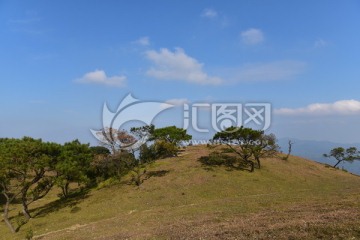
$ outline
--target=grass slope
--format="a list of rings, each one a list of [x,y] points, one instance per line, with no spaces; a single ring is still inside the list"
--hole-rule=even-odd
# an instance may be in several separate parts
[[[210,150],[204,146],[189,147],[179,157],[157,161],[148,170],[153,176],[148,179],[138,188],[132,185],[122,184],[91,191],[86,195],[67,203],[53,202],[57,199],[55,191],[32,208],[38,216],[22,227],[17,235],[13,235],[7,230],[4,223],[0,223],[0,239],[22,239],[30,228],[34,230],[35,239],[242,239],[360,239],[360,177],[297,157],[292,157],[287,161],[276,159],[263,159],[261,169],[251,173],[246,171],[232,170],[221,167],[206,169],[198,162],[198,157],[207,155]]]

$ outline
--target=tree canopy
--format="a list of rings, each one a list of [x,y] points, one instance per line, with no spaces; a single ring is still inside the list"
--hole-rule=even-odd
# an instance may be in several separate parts
[[[276,142],[277,141],[275,135],[272,134],[268,135],[264,134],[264,131],[256,130],[249,128],[242,127],[238,128],[233,126],[215,134],[213,140],[227,145],[233,152],[237,154],[244,163],[250,165],[250,171],[254,171],[255,166],[253,160],[256,161],[258,168],[261,168],[260,158],[274,156],[277,152],[279,148]]]
[[[187,141],[192,139],[192,136],[188,134],[187,133],[186,129],[179,128],[175,126],[169,126],[167,127],[154,129],[151,133],[151,138],[155,140],[162,140],[172,144],[177,145],[182,141]]]
[[[336,168],[338,164],[344,161],[348,162],[352,162],[355,160],[360,160],[360,151],[358,151],[356,147],[351,147],[346,149],[342,147],[336,147],[331,150],[329,154],[325,154],[322,156],[330,158],[331,157],[335,158],[337,161],[337,163],[332,167]]]
[[[49,192],[54,183],[54,177],[47,174],[52,168],[58,159],[60,152],[60,145],[53,143],[45,143],[40,139],[34,139],[29,137],[25,137],[21,139],[0,139],[0,164],[1,168],[0,175],[0,183],[2,187],[2,193],[5,197],[7,201],[4,210],[4,218],[11,231],[15,231],[9,220],[7,215],[9,206],[16,198],[20,199],[23,209],[24,216],[28,219],[31,218],[28,208],[29,204],[42,198]]]

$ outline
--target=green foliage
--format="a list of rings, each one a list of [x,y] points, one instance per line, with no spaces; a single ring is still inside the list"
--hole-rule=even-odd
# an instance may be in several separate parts
[[[109,187],[119,183],[119,179],[114,177],[111,177],[103,181],[99,182],[98,187],[97,185],[97,189],[100,189]]]
[[[155,129],[151,132],[152,136],[152,140],[159,140],[174,144],[174,145],[178,145],[181,141],[187,141],[192,139],[192,135],[187,134],[186,129],[177,128],[176,126],[171,126],[167,127]]]
[[[91,163],[95,156],[106,156],[110,153],[106,148],[100,147],[90,148],[88,144],[82,144],[77,140],[62,145],[54,143],[44,142],[40,139],[34,139],[29,137],[25,137],[21,139],[0,139],[0,191],[2,198],[5,202],[3,210],[4,221],[13,233],[16,231],[8,216],[11,204],[16,200],[20,202],[22,206],[22,211],[26,222],[31,216],[28,207],[30,204],[46,196],[55,184],[62,189],[62,195],[65,197],[69,196],[69,189],[70,183],[87,184],[91,175]],[[131,168],[125,160],[127,170]],[[111,169],[119,170],[114,167]],[[133,159],[130,164],[133,164]]]
[[[88,144],[82,144],[77,140],[73,140],[75,141],[65,143],[63,147],[58,161],[55,167],[56,175],[56,183],[62,190],[63,197],[67,197],[69,193],[69,187],[70,183],[74,182],[79,184],[83,183],[87,183],[89,180],[86,174],[90,167],[91,160],[93,159],[93,155],[90,149]]]
[[[1,161],[5,171],[7,171],[8,176],[1,176],[4,178],[16,180],[20,180],[19,184],[23,197],[27,198],[30,189],[34,184],[37,189],[33,192],[39,195],[42,189],[46,189],[45,187],[50,180],[49,176],[45,176],[45,173],[50,170],[58,158],[60,151],[60,147],[58,144],[48,143],[43,143],[40,139],[36,140],[25,136],[23,139],[9,139],[3,140],[0,144],[0,151]]]
[[[108,155],[110,154],[110,150],[108,148],[101,146],[93,146],[91,147],[90,148],[91,152],[95,155]]]
[[[337,161],[337,162],[333,167],[335,168],[339,163],[344,161],[348,162],[352,162],[355,160],[360,160],[360,151],[358,151],[356,147],[351,147],[347,149],[345,149],[342,147],[336,147],[331,150],[329,154],[325,154],[322,156],[330,158],[331,157],[335,158]]]
[[[160,159],[163,158],[172,157],[176,156],[179,150],[177,146],[170,142],[165,141],[161,140],[159,140],[154,143],[154,147],[156,155],[156,158]]]
[[[140,148],[139,151],[139,159],[141,163],[149,163],[155,161],[158,157],[154,144],[152,145],[143,144]]]
[[[234,153],[234,150],[230,148],[225,148],[225,147],[221,149],[221,152],[224,153]]]
[[[100,155],[95,155],[90,164],[90,167],[88,173],[87,171],[87,176],[91,179],[92,183],[96,184],[102,182],[112,176],[108,170],[109,170],[110,162],[111,164],[110,156]]]
[[[260,158],[267,158],[275,156],[278,152],[279,151],[279,147],[277,144],[277,140],[275,135],[271,134],[267,135],[262,132],[262,134],[260,135],[255,143],[255,145],[251,146],[251,151],[255,159],[259,169],[260,167]]]
[[[140,139],[140,138],[144,139],[145,138],[153,144],[145,144],[140,147],[140,160],[142,163],[154,161],[156,159],[169,157],[176,156],[179,150],[178,146],[180,145],[181,141],[187,141],[192,139],[192,136],[188,134],[185,129],[177,128],[176,126],[172,126],[161,128],[156,129],[154,125],[150,125],[131,129],[131,133],[132,133]]]
[[[157,159],[176,156],[179,150],[177,145],[182,141],[190,140],[191,136],[186,133],[186,130],[178,128],[174,126],[157,129],[153,125],[131,128],[132,140],[136,141],[140,139],[147,141],[139,149],[138,159],[136,159],[134,154],[123,150],[117,151],[115,149],[115,143],[122,135],[117,131],[110,129],[104,132],[103,136],[114,136],[113,138],[114,146],[109,146],[113,149],[111,155],[99,155],[95,156],[92,165],[91,175],[97,177],[97,183],[110,178],[116,177],[115,178],[119,179],[126,174],[130,172],[136,185],[140,185],[142,181],[142,177],[145,174],[146,164],[153,162]],[[109,130],[111,130],[111,134],[109,134]]]
[[[244,145],[249,144],[247,145],[255,144],[253,143],[259,139],[259,138],[263,133],[263,131],[259,130],[254,130],[250,128],[244,128],[243,126],[239,128],[233,126],[228,128],[223,131],[219,132],[214,135],[213,140],[218,141],[222,143],[229,143],[233,142],[234,143],[238,143]]]
[[[239,128],[233,127],[229,127],[223,131],[219,132],[214,135],[213,140],[227,145],[234,153],[238,154],[244,163],[250,165],[251,171],[253,171],[255,165],[253,161],[255,161],[259,169],[261,167],[260,163],[260,159],[266,157],[270,157],[274,156],[277,152],[279,148],[275,141],[277,141],[275,135],[272,134],[268,135],[264,134],[264,131],[258,130],[254,130],[250,128],[244,128],[243,126]]]
[[[4,209],[4,219],[11,231],[15,232],[15,230],[8,218],[9,208],[13,201],[18,198],[20,201],[23,209],[23,213],[26,219],[31,218],[28,208],[30,204],[44,197],[49,192],[53,185],[55,178],[50,174],[48,174],[52,169],[60,153],[60,145],[53,143],[45,143],[40,139],[34,139],[29,137],[25,137],[21,139],[0,139],[0,164],[1,168],[0,173],[0,184],[2,191],[2,195],[6,198],[6,203]]]
[[[238,162],[238,160],[236,157],[228,155],[216,151],[211,153],[207,156],[204,156],[200,157],[199,161],[203,164],[209,166],[222,166],[234,167],[234,164]]]
[[[147,138],[151,138],[152,134],[154,133],[155,127],[155,126],[151,124],[152,125],[147,125],[139,127],[134,127],[130,129],[130,132],[134,135],[139,139]]]
[[[25,221],[31,217],[28,208],[30,204],[42,198],[55,186],[61,187],[63,197],[70,197],[70,183],[76,183],[80,186],[89,187],[89,183],[99,183],[100,187],[118,182],[125,175],[130,173],[135,184],[139,186],[147,176],[147,164],[161,158],[172,157],[177,155],[181,141],[191,140],[192,136],[187,134],[186,130],[172,126],[157,129],[152,125],[131,129],[132,136],[125,131],[116,131],[108,128],[103,131],[104,137],[112,140],[107,148],[101,146],[91,147],[87,144],[83,144],[76,140],[60,145],[60,144],[44,142],[40,139],[25,137],[21,139],[0,139],[0,191],[5,202],[4,213],[4,220],[11,230],[15,231],[8,215],[10,207],[15,201],[20,201]],[[242,141],[238,148],[233,148],[233,143],[227,145],[231,147],[227,152],[236,152],[241,158],[227,154],[213,153],[203,160],[204,164],[212,165],[239,166],[244,163],[248,163],[269,155],[274,149],[276,138],[251,129],[241,128],[240,134],[235,131],[217,133],[213,138],[222,141]],[[122,147],[133,144],[136,140],[134,136],[147,139],[147,143],[141,146],[137,155],[132,152],[125,151]],[[261,144],[253,145],[254,140]]]
[[[122,151],[115,154],[109,155],[108,156],[100,155],[95,156],[91,164],[91,169],[90,174],[92,178],[96,178],[96,182],[99,183],[110,178],[121,179],[121,177],[128,173],[137,163],[137,161],[132,153],[126,151]]]
[[[132,175],[132,182],[133,182],[137,185],[135,186],[140,186],[143,182],[146,175],[146,169],[144,165],[138,164],[138,165],[134,167],[131,171]]]
[[[119,153],[114,156],[112,156],[111,160],[113,163],[112,167],[114,172],[115,173],[113,174],[119,178],[126,174],[138,164],[138,160],[135,158],[134,154],[126,151],[124,151]]]

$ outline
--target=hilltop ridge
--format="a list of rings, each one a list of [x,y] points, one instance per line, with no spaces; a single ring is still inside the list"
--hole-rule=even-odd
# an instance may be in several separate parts
[[[21,229],[17,235],[9,234],[3,222],[0,224],[1,239],[22,239],[29,229],[33,230],[36,239],[250,239],[312,239],[316,238],[333,239],[360,239],[360,177],[344,171],[298,157],[291,156],[287,162],[278,158],[262,159],[262,168],[252,172],[222,167],[211,167],[202,165],[198,159],[215,150],[204,146],[192,146],[187,148],[177,157],[158,160],[147,169],[148,177],[139,188],[129,183],[129,179],[124,178],[121,183],[98,189],[94,189],[84,195],[69,202],[55,203],[56,193],[52,193],[44,199],[42,203],[32,206],[32,211],[40,213]]]

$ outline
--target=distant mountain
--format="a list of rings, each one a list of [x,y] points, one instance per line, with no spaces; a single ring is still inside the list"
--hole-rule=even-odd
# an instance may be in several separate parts
[[[336,160],[331,158],[327,158],[323,157],[323,153],[329,153],[330,150],[336,147],[342,147],[346,148],[354,146],[360,149],[360,143],[348,144],[337,143],[326,141],[321,141],[303,140],[292,138],[280,138],[278,142],[281,149],[286,154],[288,150],[288,141],[290,140],[294,143],[292,149],[292,155],[299,156],[313,160],[322,163],[326,163],[332,165],[336,164]],[[352,163],[340,163],[338,168],[343,168],[350,172],[355,174],[360,175],[360,161],[355,161]]]

